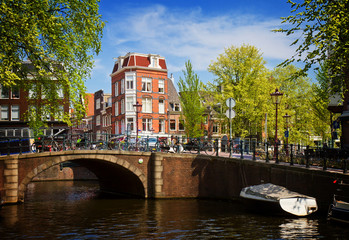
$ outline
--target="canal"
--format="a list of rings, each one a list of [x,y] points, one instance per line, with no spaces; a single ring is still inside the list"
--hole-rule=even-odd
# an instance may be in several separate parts
[[[325,216],[317,215],[306,218],[298,218],[279,216],[268,216],[249,212],[238,202],[185,199],[177,200],[112,199],[103,197],[98,194],[98,184],[94,182],[84,182],[62,181],[60,182],[36,182],[30,183],[26,196],[25,203],[18,205],[6,205],[0,211],[0,239],[301,239],[348,239],[349,233],[349,226],[340,226],[328,223]]]

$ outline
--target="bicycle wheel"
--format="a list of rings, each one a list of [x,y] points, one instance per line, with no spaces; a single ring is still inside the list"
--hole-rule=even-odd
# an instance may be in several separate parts
[[[214,155],[216,153],[215,148],[212,143],[208,143],[204,148],[206,154],[209,155]]]
[[[124,151],[128,151],[128,144],[126,142],[122,141],[119,143],[119,150]]]

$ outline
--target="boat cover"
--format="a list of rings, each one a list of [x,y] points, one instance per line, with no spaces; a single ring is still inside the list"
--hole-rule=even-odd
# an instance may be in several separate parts
[[[243,189],[242,190],[240,195],[244,197],[248,197],[248,195],[253,196],[260,198],[263,198],[270,201],[274,201],[276,202],[283,198],[302,197],[311,198],[311,197],[297,193],[298,192],[293,192],[282,186],[276,185],[269,183],[265,183],[267,184],[262,184],[258,185],[250,186]]]

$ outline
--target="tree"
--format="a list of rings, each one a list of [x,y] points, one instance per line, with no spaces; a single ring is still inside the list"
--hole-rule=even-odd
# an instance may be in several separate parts
[[[76,117],[81,118],[86,111],[81,101],[86,91],[84,81],[88,76],[93,66],[93,55],[99,53],[101,46],[102,29],[104,25],[98,12],[99,7],[98,0],[33,0],[29,1],[21,0],[6,0],[0,2],[0,82],[3,87],[15,87],[34,91],[34,97],[40,98],[44,94],[46,107],[38,105],[36,113],[40,114],[47,113],[56,115],[59,103],[57,99],[57,90],[61,88],[68,97],[71,106],[75,111]],[[40,128],[43,124],[40,117],[31,117],[27,114],[31,127]],[[29,60],[33,66],[30,70],[22,65],[24,60]],[[64,116],[64,120],[69,124],[69,116]]]
[[[185,120],[184,123],[185,130],[188,137],[198,137],[202,136],[203,132],[202,126],[203,120],[204,108],[201,101],[200,92],[202,89],[202,83],[199,79],[196,73],[193,71],[191,62],[189,60],[185,63],[186,71],[183,70],[184,80],[181,76],[179,79],[178,86],[180,94],[180,98],[182,109],[182,113]]]
[[[295,143],[308,144],[312,143],[311,137],[315,135],[313,122],[314,118],[314,112],[311,106],[311,102],[313,98],[313,94],[309,77],[299,76],[294,79],[288,78],[300,70],[293,65],[289,65],[284,67],[278,67],[272,71],[273,80],[281,92],[284,93],[279,108],[278,118],[279,120],[279,130],[285,130],[286,128],[285,122],[282,116],[286,115],[286,113],[291,116],[289,126],[289,142]],[[274,117],[276,111],[272,111],[272,116]],[[275,127],[272,122],[272,128]],[[280,131],[280,133],[284,133],[284,131]]]
[[[328,84],[330,93],[334,94],[338,92],[342,94],[343,103],[342,112],[348,110],[349,102],[349,10],[349,0],[329,0],[325,1],[313,0],[304,0],[300,3],[298,3],[288,0],[293,9],[292,11],[293,15],[283,18],[283,23],[290,24],[289,28],[274,30],[277,32],[283,32],[288,36],[300,32],[300,37],[291,44],[297,46],[296,55],[287,60],[282,64],[286,65],[294,61],[298,57],[297,61],[304,61],[305,65],[303,69],[300,73],[305,73],[311,66],[326,61],[327,68],[329,73]],[[342,147],[349,147],[349,125],[347,119],[342,119],[342,137],[341,141]]]
[[[316,0],[304,0],[300,3],[288,0],[293,9],[292,11],[293,15],[283,18],[283,23],[292,25],[287,29],[279,29],[274,31],[286,33],[287,36],[301,32],[300,37],[295,40],[292,44],[298,47],[294,56],[284,62],[283,65],[286,65],[296,60],[302,61],[306,64],[300,73],[304,73],[310,69],[314,64],[317,64],[316,70],[320,63],[326,60],[328,69],[330,73],[330,77],[327,81],[331,81],[330,88],[331,92],[337,92],[343,90],[348,90],[349,78],[349,33],[347,30],[349,27],[349,0],[320,1]]]
[[[327,140],[332,139],[331,132],[332,128],[331,128],[333,117],[328,108],[330,100],[330,94],[327,89],[329,88],[327,78],[328,80],[328,70],[325,62],[320,65],[319,71],[318,69],[316,76],[317,82],[312,84],[313,94],[313,98],[311,102],[311,105],[314,111],[314,123],[315,131],[320,135],[321,135],[323,140]]]
[[[233,130],[236,135],[243,138],[248,135],[257,135],[262,133],[262,122],[265,117],[265,113],[270,112],[271,108],[269,101],[271,92],[273,87],[268,78],[268,71],[265,66],[265,62],[259,50],[253,46],[243,45],[239,47],[232,46],[226,49],[224,53],[219,55],[216,61],[210,64],[208,70],[212,73],[217,76],[213,84],[207,86],[214,94],[215,104],[219,103],[224,106],[223,113],[227,109],[224,102],[230,97],[235,99],[236,105],[234,108],[236,116],[233,120]],[[217,84],[219,88],[217,91]]]

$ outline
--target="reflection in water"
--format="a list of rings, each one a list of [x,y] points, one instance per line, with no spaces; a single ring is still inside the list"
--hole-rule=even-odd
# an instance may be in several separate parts
[[[288,239],[307,238],[311,238],[315,239],[319,237],[318,220],[309,219],[305,218],[297,218],[293,219],[288,219],[287,222],[280,225],[280,237],[284,239]]]
[[[209,239],[283,239],[306,238],[328,238],[334,236],[338,239],[344,239],[348,236],[349,232],[346,228],[340,229],[327,223],[324,217],[318,219],[277,217],[258,215],[247,212],[242,208],[240,203],[224,201],[195,200],[191,199],[181,200],[108,199],[98,196],[98,184],[87,182],[38,182],[29,184],[26,196],[25,203],[20,205],[4,206],[0,212],[0,239],[121,239]]]

